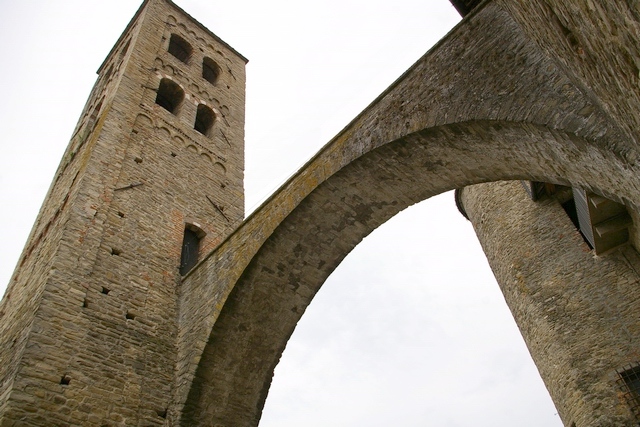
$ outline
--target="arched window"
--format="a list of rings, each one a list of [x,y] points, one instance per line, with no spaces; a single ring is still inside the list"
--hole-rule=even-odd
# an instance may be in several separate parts
[[[210,136],[212,127],[215,120],[215,114],[212,109],[204,104],[199,104],[197,108],[196,118],[195,120],[194,129],[206,136]]]
[[[156,103],[164,108],[175,115],[184,98],[184,92],[178,84],[169,79],[165,78],[161,80],[157,93]]]
[[[190,271],[198,262],[200,246],[200,241],[205,235],[204,231],[192,224],[186,224],[183,239],[181,256],[180,267],[179,271],[181,275],[184,275]]]
[[[175,57],[181,61],[188,64],[190,58],[193,50],[190,44],[184,39],[176,34],[172,34],[169,43],[168,52]]]
[[[220,69],[218,65],[209,57],[205,57],[203,60],[202,69],[202,77],[208,81],[212,84],[215,84],[220,74]]]

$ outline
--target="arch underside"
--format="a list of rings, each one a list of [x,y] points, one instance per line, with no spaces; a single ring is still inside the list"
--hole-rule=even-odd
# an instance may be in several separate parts
[[[487,181],[522,179],[559,183],[593,190],[630,206],[640,206],[640,182],[632,139],[608,110],[593,100],[590,90],[532,42],[499,1],[489,2],[470,15],[463,30],[457,29],[418,62],[289,181],[186,278],[181,291],[179,359],[173,414],[184,425],[257,426],[276,364],[300,317],[328,276],[344,258],[365,236],[404,208],[447,190]]]

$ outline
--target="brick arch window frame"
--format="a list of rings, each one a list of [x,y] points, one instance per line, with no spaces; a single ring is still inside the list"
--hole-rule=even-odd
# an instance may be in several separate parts
[[[196,110],[196,115],[194,123],[194,129],[203,135],[211,138],[212,129],[216,120],[216,114],[212,108],[203,103],[199,103]]]
[[[204,57],[202,63],[202,77],[214,86],[216,84],[221,74],[221,68],[212,58],[208,57]]]
[[[167,50],[170,54],[185,64],[189,64],[193,52],[193,48],[189,42],[184,38],[178,34],[172,33],[169,40],[169,44]]]
[[[157,91],[155,103],[159,105],[176,116],[185,99],[185,93],[181,86],[171,79],[166,77],[161,79]]]
[[[185,225],[182,244],[179,271],[181,276],[185,275],[199,262],[201,243],[206,234],[197,224],[191,223],[186,223]]]

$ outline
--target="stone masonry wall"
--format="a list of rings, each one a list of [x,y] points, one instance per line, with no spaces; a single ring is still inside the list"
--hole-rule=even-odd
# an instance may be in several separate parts
[[[0,425],[161,425],[169,423],[239,425],[257,425],[275,364],[296,323],[324,279],[357,242],[400,209],[442,191],[483,181],[533,179],[577,185],[601,192],[633,208],[640,205],[637,141],[637,5],[633,1],[615,0],[602,7],[594,2],[542,0],[486,1],[468,14],[463,23],[405,73],[244,223],[243,213],[244,58],[167,0],[146,0],[101,68],[100,76],[59,169],[0,310],[0,356],[9,362],[0,367]],[[462,197],[514,314],[565,422],[576,427],[632,424],[629,408],[615,389],[616,370],[639,360],[637,345],[638,263],[636,252],[628,247],[598,258],[586,249],[559,207],[550,202],[533,204],[508,184],[466,189]],[[187,223],[202,231],[200,264],[183,279],[178,272],[182,238]],[[173,114],[155,103],[161,80],[174,82],[186,95]],[[199,103],[215,112],[212,132],[205,136],[193,129]],[[185,63],[167,52],[172,33],[194,47]],[[220,78],[213,84],[201,76],[204,56],[220,65]]]
[[[485,2],[391,86],[261,207],[184,281],[180,308],[179,383],[175,391],[177,415],[186,401],[184,426],[195,420],[215,420],[220,424],[256,425],[275,364],[297,320],[327,272],[365,235],[396,210],[440,191],[477,182],[530,177],[602,190],[617,200],[639,204],[638,165],[626,154],[635,150],[634,140],[615,114],[594,95],[589,77],[581,79],[565,64],[562,34],[551,30],[545,46],[529,29],[549,26],[548,16],[533,12],[525,26],[524,15],[511,11],[515,8],[545,10],[546,1],[506,2]],[[588,37],[599,38],[601,29],[594,29]],[[613,412],[613,420],[629,415]],[[180,389],[192,386],[188,396]],[[588,410],[575,420],[585,420]]]
[[[625,246],[598,257],[585,242],[559,203],[552,198],[537,202],[531,201],[518,181],[474,185],[461,190],[461,198],[466,213],[472,223],[504,295],[542,377],[550,392],[565,426],[593,427],[598,426],[637,426],[638,422],[630,411],[629,403],[624,399],[617,372],[640,361],[640,349],[637,338],[640,332],[637,314],[640,309],[640,257],[633,247]]]
[[[10,323],[4,339],[23,343],[24,351],[10,351],[15,360],[4,373],[1,425],[43,425],[163,425],[173,384],[180,254],[185,225],[192,224],[205,234],[201,241],[201,253],[211,249],[242,220],[244,213],[243,184],[244,58],[167,0],[147,0],[101,68],[100,77],[67,150],[41,214],[37,225],[23,256],[26,268],[30,258],[38,269],[19,269],[5,304],[10,312],[7,318],[24,320]],[[174,115],[156,103],[156,91],[163,77],[176,82],[185,91],[185,98]],[[193,53],[186,64],[167,52],[171,34],[177,34],[193,46]],[[215,112],[215,120],[208,136],[194,129],[197,104],[205,104]],[[203,57],[210,57],[222,71],[214,84],[202,76]],[[39,238],[43,226],[49,239]]]
[[[7,362],[0,365],[0,375],[2,387],[0,413],[4,412],[13,382],[35,314],[39,307],[40,301],[55,254],[59,249],[64,226],[70,217],[70,200],[75,200],[80,177],[84,172],[85,166],[95,140],[103,125],[107,105],[113,97],[121,74],[119,72],[126,49],[125,43],[118,43],[114,48],[117,53],[115,61],[111,56],[109,74],[101,73],[89,98],[53,181],[7,289],[5,296],[0,303],[0,319],[5,318],[0,324],[0,360]],[[133,26],[126,34],[129,38],[135,30]]]

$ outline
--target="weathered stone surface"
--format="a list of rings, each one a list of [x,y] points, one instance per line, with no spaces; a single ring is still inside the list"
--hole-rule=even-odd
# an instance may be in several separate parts
[[[447,190],[488,181],[527,179],[582,187],[625,204],[635,218],[640,200],[640,178],[637,152],[639,91],[636,64],[638,16],[633,2],[618,0],[602,6],[577,1],[529,0],[495,0],[482,3],[326,146],[251,216],[242,222],[244,59],[167,0],[148,0],[107,59],[36,224],[2,306],[0,356],[9,362],[1,366],[0,419],[7,425],[192,425],[257,426],[275,365],[299,318],[328,275],[362,238],[405,207]],[[631,425],[630,410],[612,395],[615,367],[631,362],[638,331],[633,319],[635,294],[627,301],[637,266],[632,248],[598,263],[571,234],[550,254],[544,247],[570,232],[555,208],[546,204],[504,214],[504,205],[522,202],[486,186],[462,191],[464,204],[484,240],[510,305],[565,422],[580,426]],[[200,246],[208,255],[182,280],[177,272],[185,223],[207,232]],[[154,102],[162,78],[178,82],[187,96],[174,116]],[[217,114],[210,138],[193,130],[198,103],[207,103]],[[167,52],[171,34],[178,34],[195,48],[187,65]],[[226,65],[218,83],[212,89],[200,73],[204,55]],[[586,269],[603,268],[579,286],[563,265]],[[524,261],[536,247],[533,266],[501,271],[508,259]],[[511,282],[518,271],[540,293],[522,293]],[[534,243],[510,250],[502,261],[502,251],[518,244],[517,224]],[[607,305],[607,291],[622,309],[597,317]],[[590,328],[578,331],[575,317],[584,310]],[[610,326],[627,325],[625,334],[606,335]]]
[[[518,182],[476,185],[462,190],[461,197],[466,212],[472,222],[504,295],[565,425],[588,426],[636,426],[637,422],[630,412],[619,385],[617,371],[637,361],[640,350],[636,337],[640,332],[637,314],[640,309],[639,267],[640,259],[634,247],[625,246],[603,256],[595,255],[558,202],[552,197],[537,203],[530,200]]]
[[[206,418],[221,424],[256,424],[274,365],[303,310],[331,270],[365,235],[402,208],[436,193],[473,182],[530,177],[590,188],[633,206],[638,202],[636,172],[637,165],[620,155],[622,151],[635,151],[635,142],[591,95],[591,88],[559,64],[557,53],[548,54],[523,29],[499,2],[492,2],[477,11],[410,70],[339,135],[243,225],[184,282],[180,315],[190,328],[182,340],[196,345],[189,360],[196,377],[185,411],[187,423]],[[207,292],[215,298],[215,305],[202,305]],[[262,245],[250,263],[245,253]],[[204,282],[213,285],[209,292],[199,285]],[[202,324],[202,335],[198,331],[190,327]],[[204,314],[203,321],[190,320]],[[212,325],[210,337],[203,334]],[[192,363],[200,361],[194,372]]]
[[[185,224],[195,224],[207,234],[200,243],[204,252],[213,249],[243,218],[244,118],[244,59],[169,1],[153,0],[145,2],[99,70],[98,80],[74,133],[2,305],[0,375],[2,379],[0,417],[3,425],[160,425],[165,422],[171,391],[176,354],[178,267]],[[182,86],[186,96],[174,115],[156,103],[156,90],[164,77]],[[206,103],[217,115],[210,137],[194,131],[197,104]],[[194,48],[187,64],[167,52],[171,34],[179,34]],[[202,60],[206,55],[225,68],[214,85],[202,77]]]

